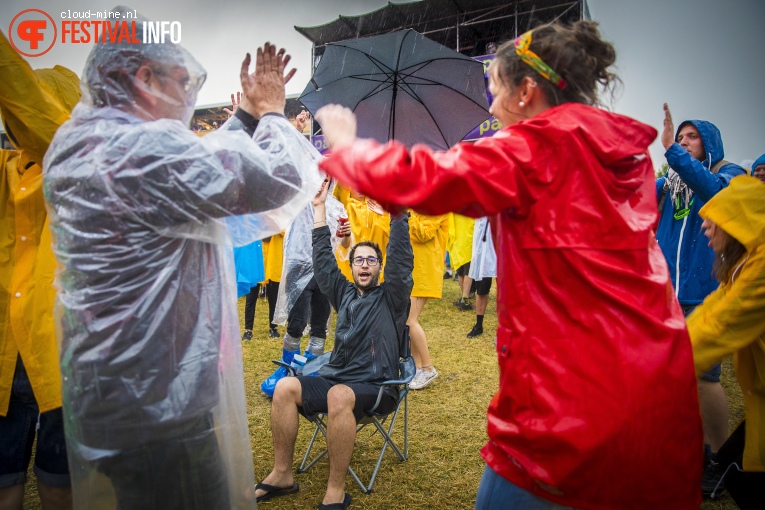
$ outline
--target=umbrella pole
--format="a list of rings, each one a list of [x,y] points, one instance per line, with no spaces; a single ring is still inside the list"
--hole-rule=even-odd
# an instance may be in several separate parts
[[[398,85],[398,71],[394,71],[393,80],[391,114],[389,128],[389,140],[393,140],[395,137],[395,125],[396,105]]]

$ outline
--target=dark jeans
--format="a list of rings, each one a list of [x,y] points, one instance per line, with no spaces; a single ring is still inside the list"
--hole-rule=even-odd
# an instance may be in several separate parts
[[[177,438],[143,445],[134,449],[121,451],[115,455],[97,462],[97,468],[110,479],[114,487],[119,510],[226,510],[230,509],[228,485],[211,416],[207,414],[191,424],[187,431]]]
[[[279,282],[275,282],[269,281],[266,287],[266,293],[269,309],[269,321],[271,329],[275,329],[277,326],[273,321],[275,310],[275,308],[278,297]]]
[[[254,322],[254,317],[258,295],[260,291],[260,285],[255,285],[257,286],[251,287],[250,292],[246,295],[245,306],[244,328],[247,330],[252,330]]]
[[[39,481],[51,487],[66,488],[71,485],[65,441],[63,417],[61,408],[56,409],[40,414],[28,376],[20,356],[18,355],[12,385],[9,407],[5,417],[0,417],[0,489],[25,483],[27,479],[27,469],[31,458],[33,443],[37,434],[34,471]]]
[[[254,318],[257,298],[260,292],[260,285],[251,288],[251,292],[246,295],[245,308],[244,326],[246,330],[253,330]],[[269,310],[269,322],[272,329],[278,327],[273,321],[276,304],[278,297],[279,282],[268,282],[265,287]]]
[[[745,438],[745,421],[743,421],[730,436],[719,450],[717,454],[718,465],[723,472],[727,471],[724,477],[725,487],[740,509],[744,510],[765,508],[765,472],[744,472],[739,470],[743,464],[743,458]]]
[[[310,336],[319,338],[326,339],[327,333],[327,323],[331,310],[331,306],[328,300],[319,289],[315,279],[316,278],[312,278],[293,306],[288,316],[287,329],[287,333],[293,338],[301,338],[304,330],[310,318],[311,329]]]

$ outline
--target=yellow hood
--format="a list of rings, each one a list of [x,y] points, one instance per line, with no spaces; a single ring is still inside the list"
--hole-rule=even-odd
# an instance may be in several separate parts
[[[752,252],[757,245],[765,244],[765,185],[759,179],[743,175],[734,178],[730,181],[730,185],[718,193],[700,209],[700,216],[713,222],[744,245],[748,252]]]

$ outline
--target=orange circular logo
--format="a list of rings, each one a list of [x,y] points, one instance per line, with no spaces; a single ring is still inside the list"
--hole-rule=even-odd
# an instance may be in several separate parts
[[[26,9],[15,16],[11,22],[8,33],[10,43],[19,54],[29,57],[41,56],[49,51],[56,42],[57,34],[57,27],[52,17],[40,9]]]

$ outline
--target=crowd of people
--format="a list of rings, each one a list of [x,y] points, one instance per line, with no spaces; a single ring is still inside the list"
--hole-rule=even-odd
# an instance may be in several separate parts
[[[380,383],[397,378],[402,339],[408,330],[416,371],[409,388],[438,390],[437,373],[421,318],[427,300],[442,298],[446,251],[461,284],[457,310],[477,315],[468,338],[481,336],[492,283],[496,278],[498,329],[485,337],[496,345],[500,382],[487,412],[489,440],[481,452],[486,465],[476,496],[476,509],[646,508],[691,509],[726,489],[741,509],[763,508],[765,470],[765,154],[749,170],[724,160],[722,135],[712,122],[688,119],[676,127],[666,103],[661,136],[670,172],[656,180],[647,148],[659,134],[654,128],[599,107],[601,88],[613,84],[616,53],[592,21],[542,25],[499,47],[490,69],[491,114],[504,126],[495,136],[442,151],[356,138],[356,117],[346,108],[329,104],[316,113],[332,152],[324,159],[283,114],[290,56],[267,42],[239,68],[242,91],[226,124],[202,138],[188,128],[205,70],[178,44],[95,44],[80,78],[63,67],[33,71],[0,33],[0,113],[15,150],[2,150],[0,279],[0,510],[21,508],[33,441],[38,492],[44,508],[201,509],[243,508],[300,491],[292,471],[299,416],[326,412],[329,479],[319,510],[343,509],[352,503],[344,485],[357,425],[369,409],[392,410],[398,393]],[[332,309],[337,313],[333,349],[315,375],[293,377],[281,366],[260,385],[272,401],[273,470],[256,484],[246,414],[241,342],[253,339],[253,316],[261,285],[269,301],[269,338],[283,338],[282,363],[323,357]],[[258,242],[261,282],[248,282],[243,335],[239,328],[233,248]],[[720,381],[721,360],[731,353],[744,397],[745,419],[729,437],[727,403]]]

